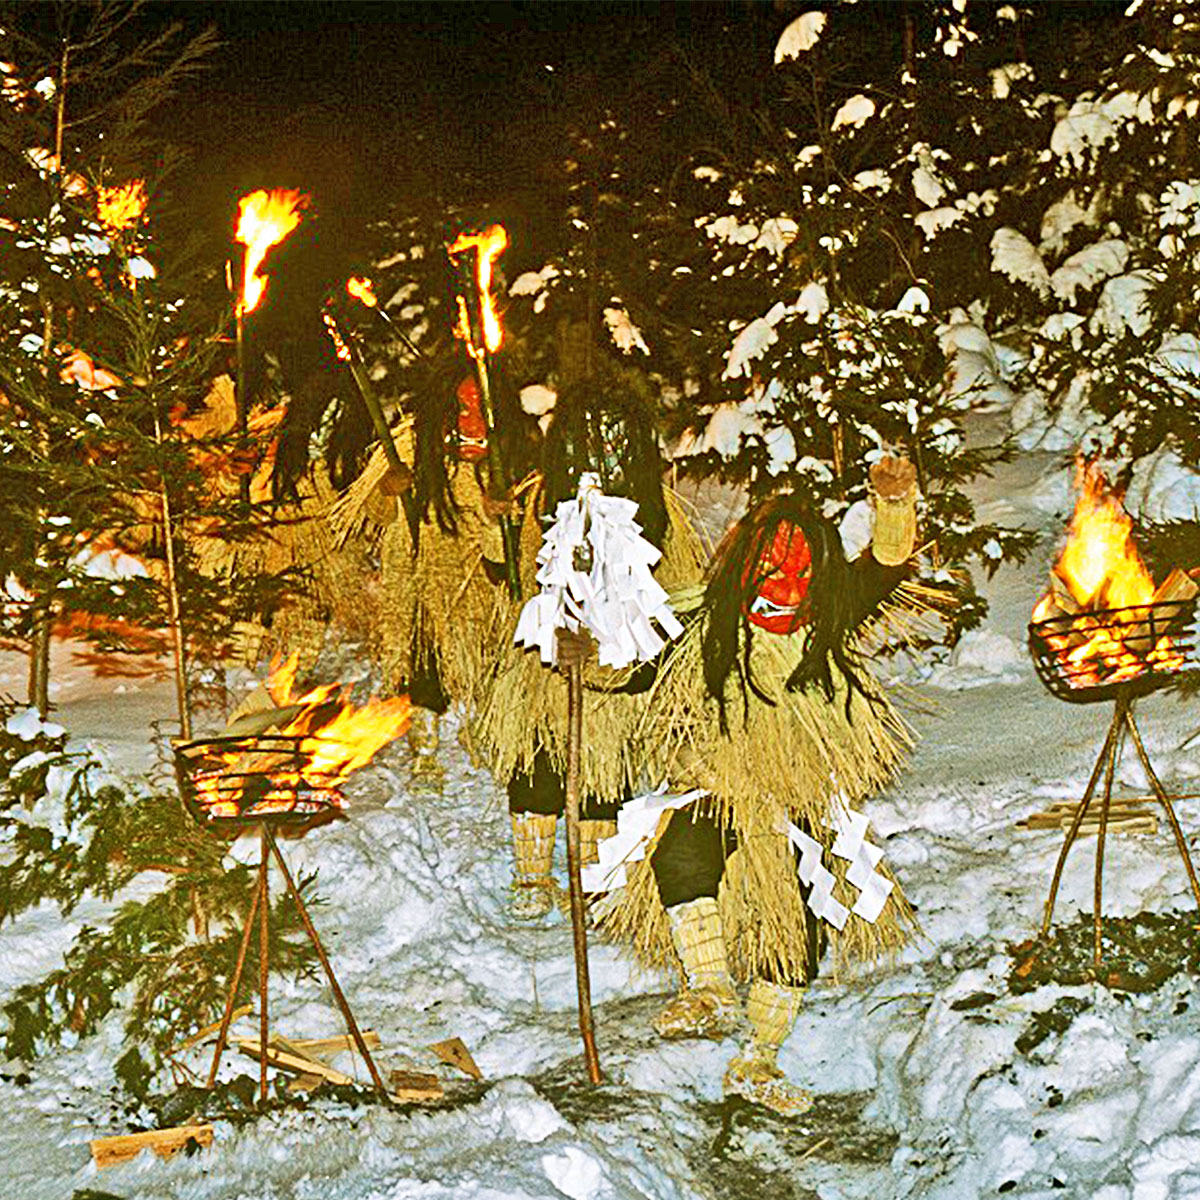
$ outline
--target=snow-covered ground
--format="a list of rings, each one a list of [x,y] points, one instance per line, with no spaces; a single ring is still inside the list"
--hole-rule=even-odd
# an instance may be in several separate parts
[[[122,1018],[117,1013],[101,1034],[33,1065],[0,1064],[0,1196],[36,1200],[106,1195],[134,1200],[409,1200],[470,1200],[764,1197],[968,1199],[996,1194],[1100,1200],[1172,1200],[1200,1193],[1200,991],[1182,972],[1149,994],[1118,993],[1096,985],[1009,990],[1010,946],[1036,932],[1062,834],[1018,829],[1020,818],[1081,793],[1108,725],[1109,706],[1061,704],[1041,688],[1024,648],[1024,630],[1071,507],[1070,474],[1055,455],[1033,450],[976,488],[982,516],[1031,525],[1047,534],[1033,563],[1003,571],[985,588],[994,605],[988,623],[915,690],[920,744],[905,774],[869,807],[876,836],[918,910],[925,937],[896,963],[856,979],[819,979],[779,1062],[818,1096],[812,1111],[790,1122],[721,1099],[720,1078],[735,1043],[660,1043],[650,1023],[672,980],[635,975],[613,948],[592,940],[591,975],[604,1086],[587,1084],[579,1048],[570,926],[560,913],[534,928],[505,919],[510,857],[507,815],[499,792],[445,728],[441,756],[447,777],[440,795],[413,788],[403,741],[353,780],[349,819],[285,845],[293,871],[319,868],[317,923],[359,1022],[381,1034],[380,1065],[442,1072],[449,1102],[408,1112],[316,1100],[307,1110],[277,1110],[241,1127],[218,1121],[213,1148],[165,1163],[149,1155],[99,1173],[90,1161],[89,1139],[131,1128],[112,1091]],[[58,720],[130,772],[149,765],[149,723],[172,712],[171,685],[91,680],[61,665]],[[1156,835],[1110,835],[1105,876],[1106,910],[1117,916],[1195,906],[1165,821]],[[45,906],[0,930],[0,988],[6,990],[51,968],[79,924],[104,918],[100,905],[83,905],[67,923]],[[1180,745],[1200,723],[1196,706],[1158,695],[1138,704],[1139,720],[1158,773],[1178,793],[1196,790],[1200,748]],[[322,983],[272,980],[272,1027],[294,1038],[342,1033],[339,1015]],[[1056,916],[1060,924],[1091,908],[1094,838],[1082,838],[1069,860]],[[452,1035],[464,1039],[485,1076],[481,1085],[440,1065],[427,1046]],[[21,693],[22,664],[5,661],[0,687]],[[1178,802],[1184,831],[1200,829],[1200,802]],[[224,1073],[258,1073],[252,1062],[227,1054]],[[1138,769],[1123,763],[1122,786],[1144,788]],[[211,1050],[199,1048],[191,1064],[202,1072]]]

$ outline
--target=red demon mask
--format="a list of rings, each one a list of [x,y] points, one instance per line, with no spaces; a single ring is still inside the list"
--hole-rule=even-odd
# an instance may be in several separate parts
[[[456,391],[459,407],[457,422],[457,454],[463,461],[476,462],[486,455],[488,447],[488,430],[483,412],[479,388],[474,378],[466,377],[460,383]]]
[[[748,583],[756,577],[762,580],[753,599],[743,611],[750,622],[771,633],[787,634],[793,632],[809,620],[808,592],[811,580],[811,551],[800,527],[784,520],[778,526],[772,540],[765,547],[757,563],[748,565],[743,580]]]

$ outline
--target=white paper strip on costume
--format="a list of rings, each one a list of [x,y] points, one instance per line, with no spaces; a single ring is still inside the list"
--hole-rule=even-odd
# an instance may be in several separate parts
[[[644,858],[648,844],[655,832],[663,812],[682,807],[708,794],[701,788],[682,794],[667,794],[664,784],[660,790],[633,798],[624,804],[618,812],[616,833],[598,843],[598,861],[583,868],[581,876],[583,890],[588,893],[601,893],[614,890],[626,883],[626,866]]]
[[[651,571],[662,553],[643,537],[636,521],[637,503],[600,492],[598,476],[588,472],[581,477],[576,498],[560,502],[539,550],[537,579],[542,591],[522,606],[513,641],[528,648],[536,646],[545,665],[556,663],[556,632],[560,627],[574,632],[583,627],[596,639],[600,664],[620,668],[637,661],[648,661],[684,629],[669,606],[666,592],[654,579]],[[585,570],[576,565],[576,551],[586,546],[591,563]]]
[[[872,923],[876,922],[895,884],[874,870],[883,858],[883,851],[865,840],[869,822],[865,815],[854,810],[841,798],[834,798],[831,825],[836,834],[832,853],[850,862],[846,877],[849,882],[859,889],[860,894],[852,910],[855,914]]]
[[[806,903],[814,914],[840,930],[844,927],[850,910],[833,897],[832,892],[836,879],[822,864],[822,849],[821,844],[788,821],[785,827],[788,838],[800,852],[800,861],[797,872],[801,881],[810,888]]]

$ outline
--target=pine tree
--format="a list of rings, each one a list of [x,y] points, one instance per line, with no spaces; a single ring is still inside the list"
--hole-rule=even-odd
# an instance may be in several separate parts
[[[9,72],[0,114],[0,151],[8,167],[0,203],[8,233],[0,269],[4,281],[5,333],[2,353],[5,395],[5,492],[14,502],[6,552],[6,574],[22,586],[29,600],[14,630],[30,644],[30,702],[44,713],[48,708],[49,639],[53,618],[73,580],[76,534],[94,519],[96,487],[73,450],[87,420],[70,380],[77,376],[92,390],[100,379],[71,339],[79,314],[87,312],[96,291],[88,275],[108,251],[89,205],[78,203],[102,177],[130,178],[133,166],[147,150],[147,118],[151,111],[194,75],[216,41],[209,32],[181,45],[176,28],[139,40],[128,38],[140,5],[103,3],[30,6],[8,13],[0,30],[0,51]]]

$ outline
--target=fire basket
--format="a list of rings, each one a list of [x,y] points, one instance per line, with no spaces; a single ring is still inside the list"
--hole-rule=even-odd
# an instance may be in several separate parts
[[[1029,646],[1039,678],[1055,697],[1073,703],[1091,703],[1120,697],[1137,698],[1179,683],[1194,646],[1189,624],[1195,614],[1193,599],[1162,601],[1119,608],[1061,614],[1029,624]]]
[[[256,916],[258,920],[260,955],[260,1091],[266,1103],[269,1044],[268,991],[269,959],[269,860],[274,857],[350,1033],[382,1098],[388,1095],[274,835],[275,829],[306,830],[327,820],[346,805],[339,784],[408,726],[411,713],[407,697],[371,702],[361,708],[333,699],[337,688],[326,686],[296,697],[292,692],[295,658],[274,671],[265,686],[274,706],[240,718],[225,736],[175,743],[175,769],[184,807],[203,828],[216,832],[258,827],[260,844],[258,881],[247,916],[206,1086],[214,1086],[225,1046]]]
[[[312,736],[270,733],[251,737],[224,736],[181,743],[175,746],[176,778],[187,810],[203,827],[244,827],[266,821],[274,827],[310,826],[329,818],[345,808],[345,800],[338,787],[343,772],[318,769],[311,754]]]
[[[1060,615],[1032,622],[1028,628],[1029,646],[1039,678],[1054,697],[1073,703],[1114,702],[1114,710],[1105,740],[1061,849],[1046,904],[1041,930],[1043,938],[1049,933],[1058,889],[1069,851],[1076,840],[1103,773],[1094,880],[1094,965],[1100,967],[1102,946],[1103,862],[1114,780],[1126,733],[1130,738],[1155,796],[1164,808],[1199,909],[1200,886],[1174,806],[1152,766],[1134,716],[1134,701],[1159,690],[1176,686],[1189,674],[1194,646],[1194,600],[1187,599]]]
[[[1132,521],[1094,463],[1077,462],[1077,497],[1068,539],[1050,575],[1050,587],[1036,606],[1028,632],[1029,646],[1039,678],[1054,696],[1069,703],[1114,702],[1114,711],[1102,749],[1060,851],[1044,913],[1041,934],[1047,936],[1067,855],[1076,839],[1102,776],[1094,883],[1094,964],[1101,963],[1103,863],[1114,779],[1126,734],[1131,740],[1155,796],[1165,810],[1199,908],[1200,887],[1173,804],[1154,771],[1133,714],[1135,700],[1177,684],[1194,671],[1195,632],[1192,626],[1199,589],[1187,573],[1176,568],[1156,587],[1133,542]]]

